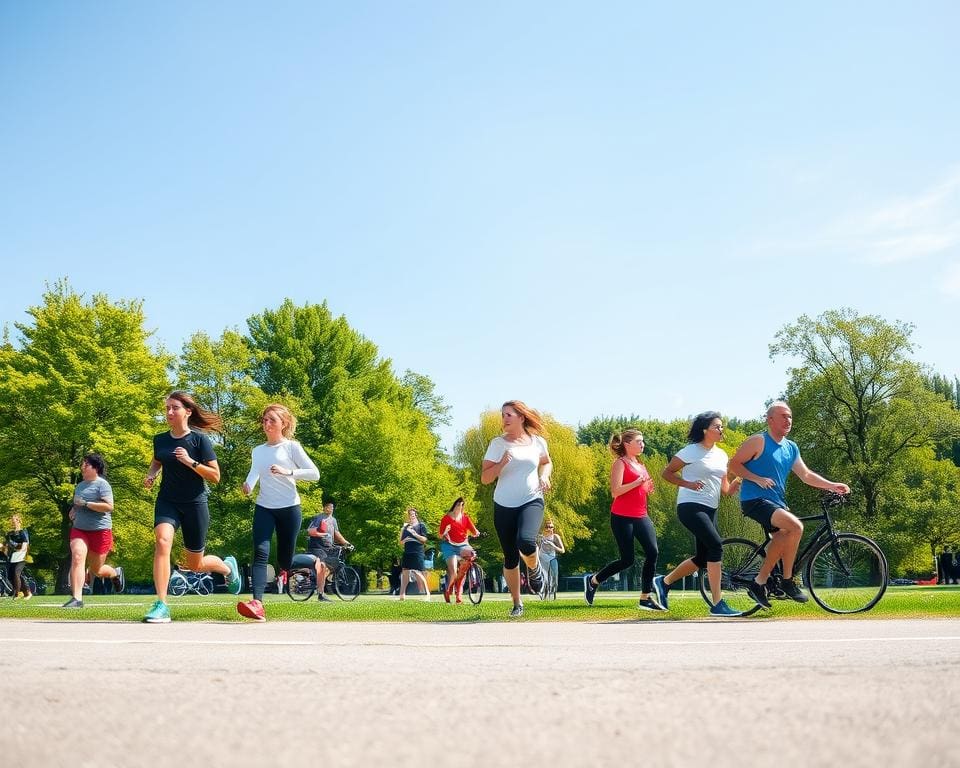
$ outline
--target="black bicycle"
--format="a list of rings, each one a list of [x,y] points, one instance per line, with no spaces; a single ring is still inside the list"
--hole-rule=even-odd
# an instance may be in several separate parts
[[[335,593],[341,600],[354,601],[360,593],[361,583],[359,572],[346,562],[346,554],[354,549],[341,546],[337,548],[337,561],[327,578],[328,582],[332,584]],[[297,601],[308,601],[317,590],[316,572],[312,559],[309,566],[302,561],[303,555],[297,555],[288,576],[287,585],[287,592],[291,599]]]
[[[889,571],[887,559],[878,544],[867,536],[835,530],[830,510],[849,502],[849,496],[826,492],[820,499],[821,514],[801,517],[801,521],[817,521],[821,523],[798,552],[794,568],[796,574],[802,573],[805,584],[815,602],[826,611],[837,614],[848,614],[868,611],[879,602],[887,588]],[[744,584],[754,580],[764,560],[771,537],[767,532],[764,542],[759,543],[739,538],[724,539],[721,584],[724,598],[730,606],[745,616],[755,613],[760,607],[747,592]],[[789,599],[781,587],[783,572],[778,562],[767,581],[768,596],[777,599]],[[701,594],[708,605],[713,605],[706,569],[700,569],[698,582]]]

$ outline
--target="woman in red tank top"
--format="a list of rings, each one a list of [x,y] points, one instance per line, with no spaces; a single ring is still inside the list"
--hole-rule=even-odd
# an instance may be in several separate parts
[[[659,611],[664,609],[651,597],[658,553],[655,528],[647,513],[647,497],[653,490],[653,481],[640,459],[644,449],[643,435],[639,430],[629,429],[612,436],[609,445],[616,458],[611,469],[610,486],[613,499],[610,524],[619,552],[619,559],[609,563],[597,573],[585,576],[584,595],[587,603],[592,605],[598,586],[611,576],[629,568],[635,561],[634,540],[639,541],[645,556],[641,577],[641,593],[638,609]]]

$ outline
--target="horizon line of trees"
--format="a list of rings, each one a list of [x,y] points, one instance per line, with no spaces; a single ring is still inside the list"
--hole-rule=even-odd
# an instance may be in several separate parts
[[[330,312],[327,303],[298,306],[289,300],[246,319],[246,331],[227,329],[217,339],[199,331],[189,338],[178,355],[150,347],[142,301],[78,295],[64,278],[47,287],[41,304],[30,308],[14,344],[6,327],[0,347],[0,482],[8,514],[19,513],[30,530],[35,566],[55,573],[62,590],[69,561],[69,512],[83,454],[95,450],[106,458],[116,501],[114,522],[117,556],[133,580],[149,580],[153,547],[153,498],[141,485],[155,433],[163,430],[162,401],[174,387],[192,391],[202,404],[222,414],[226,428],[215,440],[222,481],[210,488],[211,526],[207,549],[249,561],[252,502],[240,493],[253,447],[263,441],[257,417],[268,402],[282,402],[298,416],[297,438],[320,467],[321,482],[300,486],[305,517],[318,511],[323,496],[337,500],[340,524],[359,545],[354,561],[381,574],[399,553],[396,540],[404,509],[414,505],[435,536],[437,524],[455,497],[463,496],[481,531],[492,532],[492,487],[478,484],[481,458],[489,440],[499,432],[499,413],[487,412],[459,438],[450,457],[441,450],[438,427],[449,422],[449,408],[428,376],[408,370],[399,376],[373,343]],[[796,416],[793,435],[811,468],[852,485],[857,498],[840,523],[878,538],[897,574],[930,572],[933,552],[960,539],[960,384],[913,361],[912,326],[840,308],[788,324],[776,334],[769,356],[792,361],[785,390],[768,398],[788,400]],[[571,549],[562,562],[565,573],[595,569],[616,551],[608,525],[610,498],[607,480],[612,457],[605,446],[612,432],[633,426],[645,431],[647,464],[654,478],[686,441],[687,421],[603,415],[575,428],[544,415],[556,470],[546,509]],[[689,555],[691,539],[674,514],[675,488],[659,481],[648,505],[660,538],[662,568]],[[719,520],[724,535],[760,536],[759,527],[742,517],[735,499],[722,501]],[[728,419],[723,448],[731,454],[746,437],[766,427],[761,420]],[[792,483],[788,493],[800,509],[812,502],[812,491]],[[480,556],[496,569],[498,546],[483,544]]]

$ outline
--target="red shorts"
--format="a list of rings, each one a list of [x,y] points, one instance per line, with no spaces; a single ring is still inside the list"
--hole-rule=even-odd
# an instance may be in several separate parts
[[[86,542],[89,551],[96,554],[107,554],[113,549],[113,538],[112,529],[91,531],[72,528],[70,534],[70,540],[81,539]]]

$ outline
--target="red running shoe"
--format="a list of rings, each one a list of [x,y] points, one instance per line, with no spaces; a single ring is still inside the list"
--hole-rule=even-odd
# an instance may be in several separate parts
[[[258,600],[252,599],[245,602],[239,602],[237,605],[237,610],[240,615],[256,621],[263,622],[266,620],[263,604]]]

